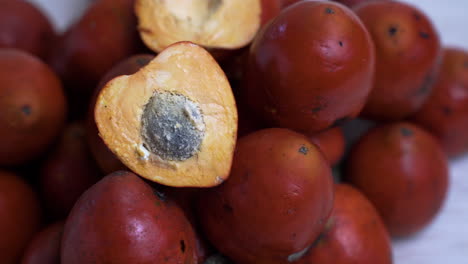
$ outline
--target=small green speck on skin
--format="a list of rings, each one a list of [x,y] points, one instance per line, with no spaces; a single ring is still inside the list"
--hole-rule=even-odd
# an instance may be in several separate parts
[[[328,7],[325,9],[325,13],[330,14],[334,14],[335,12],[332,8]]]
[[[403,136],[408,137],[413,135],[413,131],[409,128],[405,127],[401,127],[403,128],[400,128],[400,132]]]
[[[304,155],[307,155],[308,151],[309,151],[307,147],[304,145],[303,145],[299,148],[298,152]]]
[[[32,111],[30,106],[29,105],[25,105],[21,107],[21,111],[27,116],[29,116],[30,115]]]

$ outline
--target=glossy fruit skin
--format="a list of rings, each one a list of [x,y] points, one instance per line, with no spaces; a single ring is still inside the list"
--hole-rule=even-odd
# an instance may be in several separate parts
[[[72,264],[77,263],[113,263],[117,264],[140,263],[195,263],[193,250],[194,246],[194,234],[193,229],[180,208],[163,194],[154,190],[140,178],[131,172],[119,171],[105,177],[82,195],[72,210],[66,222],[62,240],[61,257],[62,263]]]
[[[60,264],[60,245],[63,230],[64,226],[64,222],[60,221],[50,225],[34,236],[29,245],[25,251],[22,259],[21,264]]]
[[[281,10],[281,0],[261,0],[262,11],[261,16],[261,23],[262,27],[264,25],[279,14]]]
[[[310,141],[313,143],[321,150],[325,157],[332,166],[337,164],[342,158],[344,154],[346,142],[343,130],[341,127],[335,127],[313,135],[309,136]]]
[[[359,4],[366,3],[364,2],[376,1],[380,1],[378,0],[331,0],[340,3],[349,7],[353,7]]]
[[[437,137],[441,143],[445,153],[451,157],[456,157],[468,152],[468,52],[459,48],[452,47],[444,49],[443,60],[440,72],[437,76],[433,91],[422,107],[411,119],[413,121],[426,129]]]
[[[302,1],[304,0],[280,0],[281,2],[282,9],[283,8],[285,8],[289,6],[298,2]]]
[[[20,49],[43,59],[46,59],[49,54],[50,48],[57,36],[48,18],[33,4],[27,1],[2,0],[0,3],[0,48],[13,48]]]
[[[288,256],[304,249],[314,241],[323,227],[331,210],[333,199],[332,177],[330,167],[318,149],[304,136],[287,129],[274,128],[257,131],[238,140],[230,177],[219,187],[209,189],[202,193],[197,204],[200,222],[206,236],[219,251],[237,263],[288,263]]]
[[[347,171],[346,180],[362,191],[375,206],[385,223],[391,235],[400,237],[412,235],[427,226],[439,211],[445,199],[448,187],[448,164],[446,156],[437,140],[430,133],[411,123],[401,122],[381,125],[369,130],[351,149]]]
[[[421,11],[415,7],[398,1],[373,1],[357,6],[354,10],[366,26],[371,34],[376,48],[376,63],[375,82],[367,103],[361,116],[374,120],[391,121],[397,121],[405,118],[416,112],[422,105],[431,92],[434,78],[439,68],[441,51],[441,45],[438,33],[427,16]]]
[[[296,264],[358,264],[392,264],[392,250],[390,237],[380,216],[370,201],[360,192],[355,188],[347,184],[337,184],[335,187],[335,198],[332,212],[325,228],[320,237],[302,258]]]
[[[143,46],[138,35],[136,18],[133,12],[134,0],[101,0],[93,3],[79,20],[64,33],[54,47],[50,60],[50,64],[63,80],[66,85],[69,98],[72,117],[76,119],[84,118],[81,114],[86,112],[90,98],[94,89],[103,75],[113,66],[120,61],[131,55],[139,52]]]
[[[61,219],[66,217],[79,197],[85,191],[100,179],[101,175],[90,153],[85,139],[86,135],[85,128],[82,123],[76,122],[67,125],[63,131],[60,139],[52,152],[42,165],[39,183],[40,183],[41,195],[48,210],[48,216]]]
[[[136,72],[151,61],[154,57],[154,55],[146,54],[139,54],[128,57],[111,68],[101,79],[93,95],[88,112],[87,121],[87,141],[92,154],[102,172],[105,174],[109,174],[116,171],[127,169],[108,148],[98,134],[98,130],[94,118],[94,107],[96,103],[97,97],[100,91],[105,85],[109,81],[117,76],[134,74]]]
[[[16,175],[5,171],[0,171],[0,234],[0,257],[2,264],[16,264],[20,261],[23,251],[27,246],[29,241],[40,227],[41,217],[41,213],[39,201],[32,188],[22,179]]]
[[[0,49],[0,105],[2,109],[0,113],[0,155],[0,165],[18,165],[37,157],[50,145],[63,126],[66,114],[66,105],[64,93],[59,79],[51,69],[36,57],[23,51],[12,49]]]
[[[338,122],[357,116],[361,110],[370,91],[374,72],[374,48],[369,34],[358,18],[352,11],[337,3],[322,1],[302,1],[285,9],[258,33],[252,44],[245,72],[245,82],[243,86],[243,98],[254,111],[275,126],[288,128],[306,133],[321,131]]]

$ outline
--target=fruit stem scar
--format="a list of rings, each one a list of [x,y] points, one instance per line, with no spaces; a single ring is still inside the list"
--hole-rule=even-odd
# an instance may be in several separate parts
[[[308,151],[308,148],[304,145],[303,145],[299,148],[298,152],[304,155],[307,155]]]

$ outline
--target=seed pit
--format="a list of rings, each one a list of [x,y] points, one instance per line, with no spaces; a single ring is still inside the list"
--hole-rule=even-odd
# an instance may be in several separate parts
[[[188,159],[195,155],[200,150],[200,146],[204,137],[205,129],[205,124],[203,119],[203,115],[197,103],[182,95],[166,92],[156,92],[150,99],[144,108],[142,119],[142,136],[145,144],[148,148],[150,152],[160,157],[165,160],[174,161],[183,161]]]

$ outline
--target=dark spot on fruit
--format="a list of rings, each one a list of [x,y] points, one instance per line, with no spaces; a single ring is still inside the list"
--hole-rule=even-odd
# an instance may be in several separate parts
[[[412,136],[413,135],[413,131],[409,128],[405,127],[404,127],[400,128],[400,130],[401,135],[402,135],[406,137]]]
[[[395,36],[398,31],[398,29],[395,25],[391,25],[388,30],[389,37],[390,36]]]
[[[339,41],[339,44],[342,48],[343,46],[343,42],[341,41]]]
[[[427,33],[422,31],[420,32],[419,33],[420,37],[424,39],[429,39],[430,37],[431,36]]]
[[[297,233],[292,233],[291,237],[294,239],[297,237]]]
[[[311,109],[312,113],[317,113],[324,109],[324,106],[322,105],[318,105],[320,106],[317,106]]]
[[[464,65],[463,63],[464,68],[468,68],[468,61],[464,61]]]
[[[186,248],[184,240],[180,240],[180,248],[182,253],[184,253]]]
[[[304,155],[307,155],[308,151],[308,148],[304,145],[303,145],[299,148],[298,152]]]
[[[332,127],[342,126],[343,125],[347,122],[351,120],[351,118],[349,117],[344,117],[337,119],[332,125]]]
[[[415,91],[415,96],[420,96],[425,95],[431,91],[432,90],[433,80],[434,82],[433,76],[432,74],[428,74],[424,79],[419,89]]]
[[[208,9],[210,13],[213,13],[217,11],[215,10],[217,10],[222,6],[223,2],[222,0],[209,0],[208,3]]]
[[[160,200],[164,202],[167,201],[167,195],[164,193],[160,191],[156,190],[155,190],[154,194],[155,192],[155,194],[159,199]]]
[[[451,107],[447,106],[443,106],[441,109],[444,115],[448,116],[452,114],[453,113],[453,109]]]
[[[136,62],[136,64],[142,67],[147,65],[150,61],[150,60],[146,58],[142,58],[140,57],[138,58],[137,58],[135,62]]]
[[[21,107],[21,111],[27,116],[29,116],[30,115],[32,111],[30,106],[29,105],[25,105]]]
[[[418,21],[421,19],[420,13],[419,15],[417,12],[414,12],[413,15],[414,19]]]
[[[336,12],[331,8],[327,7],[325,10],[325,13],[329,14],[333,14]]]
[[[223,209],[229,212],[229,213],[233,213],[233,209],[232,206],[227,203],[224,203],[223,205]]]

